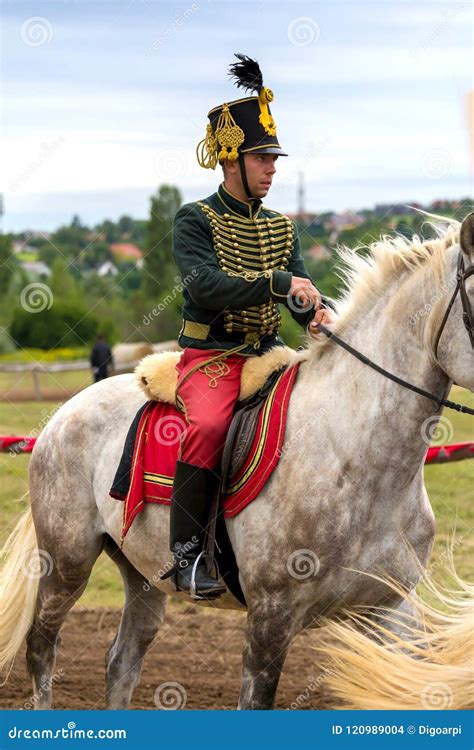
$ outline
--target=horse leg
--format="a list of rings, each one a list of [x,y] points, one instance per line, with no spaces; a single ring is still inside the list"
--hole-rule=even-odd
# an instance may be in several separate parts
[[[99,535],[81,544],[77,538],[75,545],[49,545],[49,550],[39,536],[38,541],[38,557],[43,570],[39,583],[34,620],[27,636],[27,646],[26,657],[27,667],[33,683],[33,703],[35,709],[47,709],[51,707],[52,695],[53,673],[57,651],[60,644],[60,629],[68,613],[85,589],[94,564],[102,549],[103,537]]]
[[[289,646],[300,626],[294,613],[290,614],[288,610],[288,603],[281,599],[281,603],[273,597],[270,601],[259,604],[250,610],[247,619],[246,638],[243,651],[243,660],[242,681],[238,709],[273,709],[275,697],[281,673]]]
[[[126,599],[118,631],[107,652],[106,659],[106,709],[128,709],[133,691],[137,684],[140,676],[144,657],[164,618],[167,595],[154,587],[136,570],[111,539],[107,539],[106,551],[118,566],[124,582]]]

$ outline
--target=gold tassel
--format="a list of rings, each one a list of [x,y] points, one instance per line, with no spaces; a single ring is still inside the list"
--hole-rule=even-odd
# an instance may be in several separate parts
[[[245,139],[244,131],[237,125],[231,113],[227,104],[224,104],[216,126],[215,134],[217,142],[221,147],[217,160],[226,160],[233,161],[237,160],[239,156],[238,149]]]

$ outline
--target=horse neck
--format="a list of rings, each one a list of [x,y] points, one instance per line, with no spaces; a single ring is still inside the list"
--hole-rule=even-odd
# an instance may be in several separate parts
[[[395,383],[356,359],[334,343],[329,342],[320,355],[310,356],[303,368],[302,391],[306,409],[311,408],[307,401],[313,399],[315,410],[327,402],[331,425],[339,418],[345,430],[350,432],[351,424],[358,425],[357,435],[341,435],[342,440],[353,440],[358,450],[362,449],[368,460],[389,462],[396,466],[399,461],[409,470],[407,476],[416,472],[423,463],[431,434],[436,423],[437,404]],[[432,324],[428,316],[420,314],[426,301],[435,298],[438,285],[430,269],[420,269],[414,273],[406,271],[383,290],[369,309],[357,311],[341,336],[350,345],[390,372],[438,396],[444,396],[449,386],[449,379],[434,361],[424,342],[429,339],[424,328]],[[361,431],[361,410],[366,416],[366,429]],[[324,394],[316,385],[323,378]]]

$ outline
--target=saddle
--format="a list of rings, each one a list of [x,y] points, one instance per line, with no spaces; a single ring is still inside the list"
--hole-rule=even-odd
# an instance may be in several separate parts
[[[270,373],[263,385],[255,392],[244,400],[239,399],[236,405],[233,418],[227,434],[221,464],[221,475],[224,487],[228,478],[237,474],[245,463],[255,435],[256,427],[261,410],[271,389],[281,373],[289,365],[285,364]]]

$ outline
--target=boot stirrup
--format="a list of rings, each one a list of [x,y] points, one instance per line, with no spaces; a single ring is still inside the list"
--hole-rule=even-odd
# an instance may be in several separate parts
[[[160,580],[165,580],[173,575],[178,573],[189,566],[189,562],[185,559],[181,559],[176,561],[172,568],[166,572],[161,576],[160,575]]]
[[[216,596],[211,592],[204,594],[199,595],[196,591],[196,585],[195,576],[197,568],[199,562],[201,557],[206,557],[206,550],[202,550],[196,558],[194,562],[191,574],[191,583],[189,593],[192,598],[197,600],[218,598],[220,594]],[[216,575],[215,581],[218,582],[219,572],[216,560],[214,558],[213,563],[215,567]]]
[[[205,552],[202,550],[197,556],[194,562],[191,574],[190,594],[192,598],[196,598],[196,584],[195,577],[198,563]]]

